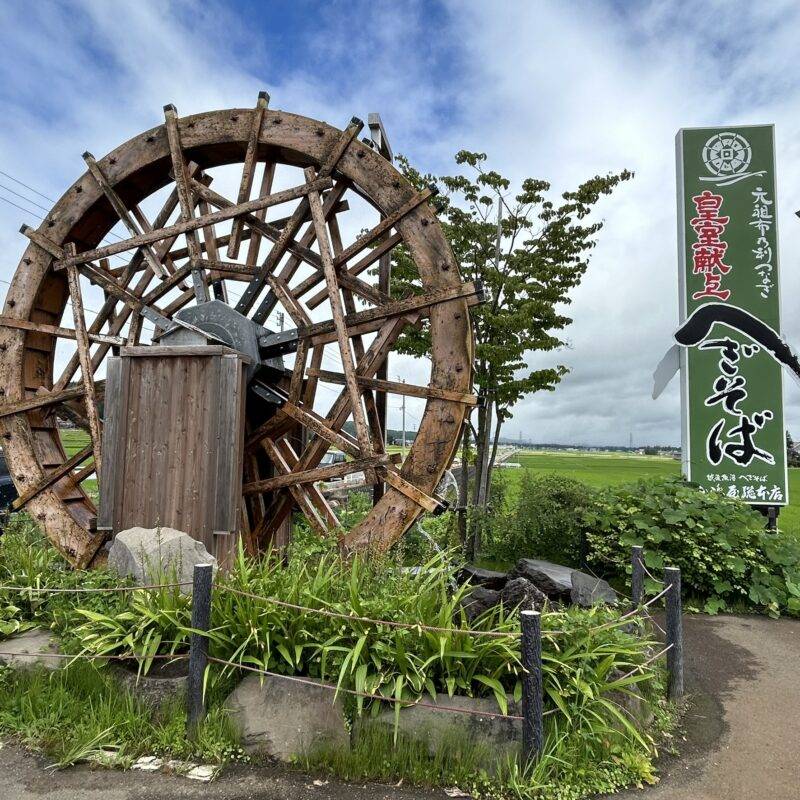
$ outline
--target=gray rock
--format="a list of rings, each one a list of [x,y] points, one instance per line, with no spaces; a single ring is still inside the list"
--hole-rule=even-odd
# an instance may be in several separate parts
[[[572,584],[571,578],[573,569],[542,560],[528,559],[520,559],[509,574],[509,578],[523,577],[529,581],[552,600],[567,602],[571,600]]]
[[[452,748],[459,745],[475,746],[479,764],[489,771],[496,769],[508,757],[515,757],[519,754],[521,739],[521,721],[490,716],[444,712],[423,706],[413,706],[400,709],[398,736],[426,742],[432,757],[442,747]],[[439,694],[435,701],[436,705],[446,708],[456,708],[495,714],[500,712],[495,698],[472,698]],[[357,735],[367,725],[378,725],[394,730],[395,714],[393,709],[387,709],[357,729]],[[508,714],[520,715],[520,705],[508,697]],[[425,697],[425,703],[431,703],[430,698]]]
[[[60,652],[57,639],[48,631],[40,628],[35,628],[0,642],[0,650],[7,655],[0,655],[0,662],[14,668],[30,668],[36,666],[54,670],[63,666],[67,659],[48,657],[43,654]]]
[[[617,690],[606,693],[604,697],[618,706],[626,718],[640,731],[645,730],[652,724],[654,717],[651,706],[644,698],[638,685],[634,684],[628,686],[623,690]],[[609,681],[617,680],[623,677],[623,671],[615,670],[609,675]]]
[[[585,607],[590,607],[594,605],[603,603],[613,605],[617,603],[617,594],[605,580],[577,571],[573,571],[571,578],[572,583],[571,598],[572,603]]]
[[[156,709],[175,703],[185,703],[187,695],[187,678],[186,673],[186,661],[173,665],[169,664],[165,667],[155,665],[147,675],[139,675],[135,670],[116,665],[111,665],[110,672],[123,689],[131,694],[138,700]],[[169,667],[178,667],[177,671]]]
[[[463,608],[468,623],[471,624],[480,616],[489,609],[499,604],[500,600],[500,593],[496,591],[481,586],[477,586],[472,588],[461,600],[461,607]]]
[[[225,705],[232,723],[239,733],[241,744],[248,753],[264,755],[285,761],[319,746],[348,748],[349,734],[346,726],[341,695],[336,699],[333,691],[316,686],[285,680],[265,678],[262,685],[259,675],[250,675],[244,679],[226,700]]]
[[[506,583],[508,578],[507,573],[485,569],[471,565],[466,565],[458,572],[458,579],[459,583],[468,583],[475,586],[479,585],[492,590],[502,590]]]
[[[525,578],[519,577],[508,581],[502,591],[500,597],[506,609],[534,610],[542,611],[548,602],[547,596]]]
[[[136,527],[121,532],[116,535],[109,551],[108,566],[123,576],[132,576],[139,585],[174,581],[191,584],[194,566],[198,564],[212,564],[215,574],[217,570],[217,561],[206,549],[203,544],[185,533],[171,528],[158,528],[148,529]],[[180,587],[183,593],[191,594],[191,585]]]

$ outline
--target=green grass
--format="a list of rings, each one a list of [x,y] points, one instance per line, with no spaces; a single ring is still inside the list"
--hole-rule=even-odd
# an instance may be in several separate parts
[[[680,462],[670,458],[639,455],[551,451],[529,452],[515,454],[511,460],[521,464],[524,469],[539,473],[556,473],[577,479],[596,487],[631,482],[644,478],[666,477],[679,475],[681,470]],[[789,469],[789,489],[790,505],[781,510],[779,521],[781,529],[800,538],[800,469]],[[522,470],[507,469],[502,472],[511,476],[520,475]]]

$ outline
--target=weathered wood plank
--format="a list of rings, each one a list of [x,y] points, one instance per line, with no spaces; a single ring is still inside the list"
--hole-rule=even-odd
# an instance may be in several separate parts
[[[98,484],[101,485],[101,425],[97,408],[97,401],[94,383],[89,341],[85,321],[83,302],[77,266],[70,266],[67,271],[67,275],[75,328],[78,353],[81,367],[81,376],[84,388],[84,398],[91,437]],[[70,243],[66,247],[74,252],[75,246]]]
[[[265,110],[269,102],[269,95],[263,91],[259,93],[256,106],[252,113],[251,129],[242,169],[242,173],[237,200],[237,204],[243,203],[249,198],[255,174],[258,143]],[[227,254],[229,258],[238,258],[243,224],[241,218],[233,220]]]
[[[439,399],[463,403],[470,406],[475,406],[479,403],[477,395],[452,391],[431,386],[424,386],[395,381],[358,376],[358,383],[366,388],[370,388],[392,393],[428,399]],[[341,373],[324,370],[314,370],[312,375],[326,382],[343,385],[345,376]],[[306,374],[311,376],[313,370],[307,370]]]
[[[429,512],[435,512],[440,508],[441,503],[423,492],[411,483],[405,479],[393,468],[381,469],[382,474],[385,476],[386,482]]]
[[[340,354],[351,403],[351,410],[360,447],[365,455],[372,455],[373,445],[369,434],[366,417],[359,388],[355,379],[356,367],[345,320],[345,316],[331,250],[331,244],[319,194],[315,191],[309,191],[307,198],[316,234],[318,246],[328,289],[330,305],[337,336]],[[314,168],[307,168],[304,172],[306,179],[309,184],[316,179]]]
[[[6,316],[0,316],[0,326],[47,334],[57,337],[76,340],[76,330],[58,326],[18,319]],[[123,337],[88,332],[89,341],[97,343],[105,343],[114,346],[120,346],[126,342]]]
[[[65,461],[51,472],[46,474],[36,485],[26,490],[15,499],[12,504],[12,508],[16,511],[21,509],[34,498],[68,474],[76,467],[82,463],[88,458],[93,455],[93,446],[90,444]]]

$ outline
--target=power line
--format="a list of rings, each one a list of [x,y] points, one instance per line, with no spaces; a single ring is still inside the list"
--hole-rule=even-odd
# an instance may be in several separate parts
[[[1,170],[0,169],[0,174],[8,178],[14,182],[24,187],[47,200],[51,202],[56,202],[54,199],[40,192],[32,187],[9,174]]]

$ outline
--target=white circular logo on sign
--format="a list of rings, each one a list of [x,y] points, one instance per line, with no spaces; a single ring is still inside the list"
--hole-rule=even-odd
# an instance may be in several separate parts
[[[708,139],[702,150],[702,160],[709,171],[715,176],[724,177],[732,176],[745,172],[750,164],[752,156],[752,149],[748,141],[738,134],[731,132],[724,132],[715,135]]]

